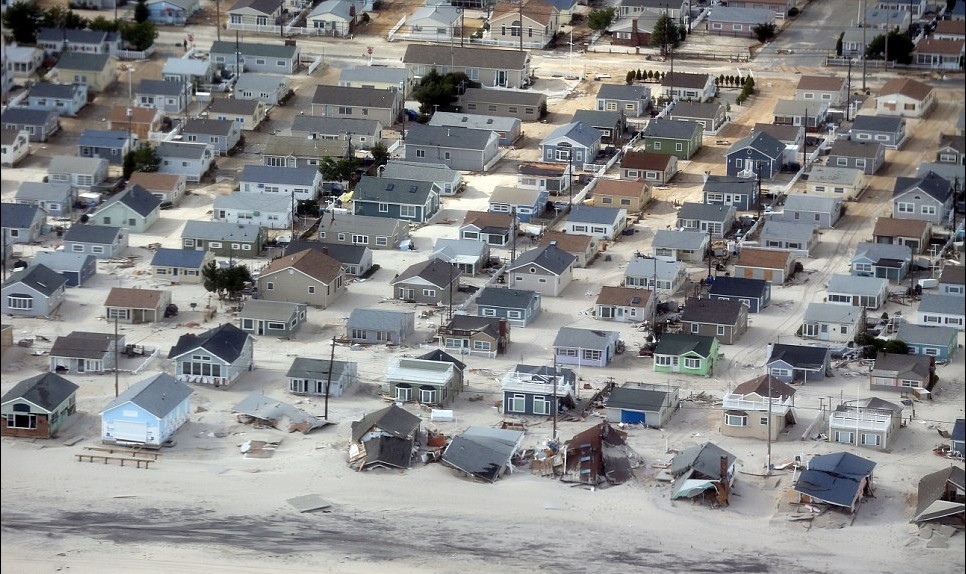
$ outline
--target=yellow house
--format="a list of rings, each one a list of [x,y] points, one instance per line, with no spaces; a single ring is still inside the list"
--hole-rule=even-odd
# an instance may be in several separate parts
[[[89,92],[96,92],[103,91],[117,80],[116,59],[108,54],[81,53],[81,52],[68,51],[61,55],[55,68],[60,83],[66,83],[83,84],[87,86]]]
[[[229,98],[214,99],[208,109],[209,119],[229,120],[236,122],[243,131],[252,131],[267,117],[267,107],[260,99],[244,100]]]
[[[629,213],[642,211],[651,199],[651,188],[645,180],[633,180],[601,179],[594,188],[592,194],[593,205],[600,207],[613,207],[625,209]]]

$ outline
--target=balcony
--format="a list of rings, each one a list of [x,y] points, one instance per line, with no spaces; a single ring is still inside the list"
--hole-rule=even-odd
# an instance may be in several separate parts
[[[768,412],[768,401],[763,400],[757,401],[743,400],[744,395],[732,394],[725,394],[722,405],[725,410],[738,410],[752,412]],[[786,399],[786,403],[782,403],[781,400],[776,398],[771,401],[771,409],[773,414],[778,415],[786,415],[791,407],[791,399]]]
[[[553,394],[554,390],[550,381],[545,382],[520,379],[515,373],[511,372],[504,375],[501,384],[502,391],[513,391],[534,394]],[[569,396],[574,394],[574,390],[571,384],[558,381],[556,385],[556,392],[557,396]]]
[[[881,432],[886,431],[890,426],[892,418],[889,414],[874,412],[844,411],[836,411],[831,414],[829,425],[830,430],[876,431]]]

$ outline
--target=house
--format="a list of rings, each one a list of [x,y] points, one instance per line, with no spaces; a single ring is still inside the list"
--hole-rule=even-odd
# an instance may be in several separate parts
[[[873,141],[881,143],[888,149],[899,149],[906,139],[906,121],[904,117],[887,116],[859,115],[854,118],[849,137],[857,141]]]
[[[484,287],[476,299],[477,310],[475,315],[482,317],[505,319],[511,326],[520,327],[525,327],[540,315],[542,308],[542,298],[540,293],[528,290],[510,289],[489,286]]]
[[[410,125],[406,132],[404,152],[404,160],[412,162],[443,164],[455,170],[484,172],[489,170],[500,157],[499,147],[500,138],[496,132],[488,129],[477,129],[432,125],[424,125],[416,123]]]
[[[688,9],[686,2],[674,3],[669,3],[665,1],[655,0],[623,0],[617,9],[617,15],[623,18],[638,15],[666,15],[673,20],[677,21],[685,16]]]
[[[340,397],[358,381],[358,364],[355,362],[304,357],[296,357],[286,374],[289,392],[298,395],[311,395],[327,397]]]
[[[748,329],[748,307],[739,301],[733,300],[687,298],[680,318],[682,325],[683,332],[696,335],[711,336],[715,337],[721,345],[735,344]]]
[[[714,501],[715,506],[727,505],[734,482],[737,476],[737,457],[712,443],[708,442],[685,449],[671,459],[669,473],[675,480],[671,499],[692,498],[701,496]]]
[[[892,354],[881,351],[876,354],[875,362],[870,371],[870,390],[886,390],[906,392],[911,389],[914,393],[928,394],[938,380],[935,370],[935,358],[930,356],[918,355]]]
[[[555,241],[558,248],[576,257],[574,264],[575,269],[589,266],[597,256],[601,244],[601,240],[590,235],[572,234],[546,229],[541,233],[538,246],[546,246]]]
[[[242,131],[254,131],[268,115],[268,105],[259,99],[218,98],[212,101],[208,109],[209,121],[230,121]],[[231,139],[238,140],[229,136],[229,144]],[[229,150],[234,146],[229,146]],[[187,125],[185,131],[187,132]]]
[[[241,129],[237,123],[229,120],[221,119],[208,119],[192,118],[183,123],[182,130],[183,141],[191,143],[205,143],[219,155],[228,155],[239,142],[241,135]]]
[[[628,287],[610,286],[603,286],[600,291],[595,302],[594,311],[594,319],[603,320],[638,323],[654,319],[656,303],[656,297],[652,297],[650,291]]]
[[[960,70],[966,48],[966,43],[961,39],[954,40],[948,39],[942,39],[927,36],[918,42],[913,51],[915,65],[923,66],[933,70],[946,70],[955,71]]]
[[[422,405],[437,406],[447,405],[454,401],[461,391],[461,378],[455,365],[448,361],[408,358],[393,359],[387,369],[384,389],[387,395],[394,398],[398,402],[414,401]]]
[[[796,160],[801,157],[800,153],[805,145],[805,136],[806,134],[804,126],[785,125],[781,125],[769,123],[755,123],[751,133],[756,133],[761,132],[766,133],[781,142],[786,146],[785,155],[786,162],[791,162]]]
[[[102,373],[111,371],[116,368],[118,355],[125,347],[125,336],[106,333],[100,333],[80,331],[73,331],[67,335],[56,337],[49,353],[50,357],[49,368],[51,372],[64,373]]]
[[[816,102],[799,100],[779,99],[775,106],[773,117],[773,123],[779,125],[805,126],[806,132],[815,132],[823,130],[828,119],[829,103],[824,101]]]
[[[841,452],[825,455],[813,456],[807,463],[794,486],[794,491],[799,493],[802,503],[821,503],[847,510],[851,514],[855,513],[863,497],[873,495],[873,470],[877,463],[845,452]]]
[[[397,219],[347,214],[340,214],[337,218],[335,213],[331,211],[331,215],[327,214],[320,223],[318,235],[318,240],[328,244],[351,245],[365,245],[375,250],[384,249],[398,249],[403,242],[409,242],[409,226],[407,222]]]
[[[461,173],[443,164],[435,164],[419,162],[411,162],[403,160],[390,159],[386,164],[380,167],[379,176],[400,180],[408,180],[434,183],[439,187],[441,196],[452,196],[463,190],[465,184]]]
[[[540,141],[539,145],[541,152],[542,161],[548,162],[565,163],[571,166],[575,164],[579,167],[594,162],[600,150],[602,134],[599,130],[581,122],[572,122],[556,128]]]
[[[709,235],[698,231],[674,230],[655,230],[652,242],[652,254],[656,257],[665,257],[688,263],[700,263],[709,253]]]
[[[215,68],[211,60],[186,57],[172,57],[167,58],[164,62],[161,73],[164,81],[184,82],[196,91],[202,86],[214,83]]]
[[[186,189],[186,178],[181,175],[157,173],[158,172],[144,172],[136,171],[129,177],[127,185],[130,187],[139,186],[145,189],[157,198],[163,203],[167,201],[176,206],[180,201],[184,194]]]
[[[53,111],[62,116],[75,116],[88,102],[88,86],[84,84],[56,84],[48,82],[38,82],[30,87],[26,98],[19,106],[34,110]]]
[[[539,293],[545,297],[558,297],[571,281],[573,268],[577,257],[561,249],[554,242],[544,246],[529,250],[523,253],[507,266],[506,272],[509,278],[508,287],[516,289],[528,289]]]
[[[642,84],[601,84],[596,97],[596,110],[601,111],[615,111],[622,112],[625,117],[638,118],[647,115],[651,104],[650,88]]]
[[[605,403],[607,421],[613,423],[638,424],[653,428],[662,428],[666,426],[674,412],[680,408],[679,388],[662,384],[658,385],[635,382],[626,382],[621,385],[613,388]]]
[[[795,100],[810,102],[826,102],[829,107],[837,108],[846,104],[848,100],[848,79],[843,77],[808,75],[803,75],[799,79],[796,89]]]
[[[453,315],[449,321],[437,329],[435,336],[435,343],[452,353],[479,355],[491,358],[506,354],[510,339],[510,325],[507,319],[496,317],[489,317],[469,315]]]
[[[681,289],[687,281],[687,267],[685,263],[662,257],[649,258],[643,257],[636,257],[628,262],[624,275],[624,285],[632,288],[656,290],[658,294],[672,295]]]
[[[112,55],[105,53],[84,53],[74,50],[75,46],[71,45],[71,49],[61,54],[53,71],[60,83],[70,83],[87,85],[89,92],[103,92],[117,81],[116,60]]]
[[[176,175],[185,177],[186,181],[195,183],[200,182],[202,178],[214,164],[215,151],[208,144],[170,141],[165,141],[155,146],[155,151],[160,160],[158,171],[163,174]]]
[[[93,255],[67,252],[63,251],[36,251],[31,261],[41,264],[62,275],[67,279],[67,286],[71,287],[82,286],[88,282],[96,273],[97,261]]]
[[[112,287],[105,301],[105,317],[108,321],[112,320],[129,324],[139,324],[159,321],[164,318],[167,307],[171,304],[171,291],[150,289]]]
[[[831,351],[828,347],[782,344],[769,344],[766,352],[765,373],[782,382],[791,384],[821,381],[827,376],[832,376],[831,357]]]
[[[890,217],[879,217],[875,222],[875,227],[872,231],[872,241],[889,245],[906,245],[915,253],[922,253],[929,245],[929,238],[932,226],[929,222],[916,219],[897,219]]]
[[[564,365],[578,365],[578,371],[581,366],[597,367],[606,367],[623,348],[619,332],[568,327],[560,327],[557,332],[552,345],[555,358],[555,364]]]
[[[844,402],[829,414],[828,431],[831,442],[861,446],[889,451],[902,424],[902,405],[889,402],[875,397],[866,399]]]
[[[705,376],[712,376],[715,364],[719,357],[719,342],[716,337],[686,333],[677,334],[673,333],[664,333],[653,351],[653,371],[661,373],[676,373]]]
[[[190,250],[203,251],[208,251],[217,256],[233,258],[248,258],[257,257],[263,249],[266,239],[263,229],[257,225],[209,221],[188,220],[181,234],[182,248]]]
[[[836,140],[831,146],[826,164],[827,166],[844,167],[860,169],[867,175],[874,175],[885,162],[885,146],[878,142],[872,142],[849,140]]]
[[[876,310],[886,303],[888,298],[888,280],[871,277],[864,277],[841,274],[832,274],[826,287],[826,301],[831,304],[839,304]]]
[[[966,165],[966,136],[949,134],[940,134],[939,144],[936,153],[936,161],[940,163],[952,164],[961,166]]]
[[[474,130],[486,130],[495,132],[498,137],[498,145],[503,146],[512,146],[522,135],[522,122],[517,118],[476,114],[467,114],[436,111],[428,123],[429,126],[463,128],[468,128]]]
[[[716,205],[733,206],[736,211],[750,211],[760,209],[759,182],[753,178],[713,175],[707,174],[705,178],[703,188],[703,202],[708,205]]]
[[[894,282],[902,281],[910,269],[912,261],[912,251],[907,245],[892,245],[876,243],[861,242],[856,245],[854,257],[850,260],[851,268],[851,275],[884,278]]]
[[[288,75],[294,74],[299,67],[301,51],[297,44],[267,44],[243,42],[236,42],[232,40],[218,40],[213,43],[209,51],[209,59],[215,64],[216,68],[227,70],[233,73],[239,73],[238,67],[241,66],[243,72],[278,74]]]
[[[464,272],[456,266],[440,259],[433,259],[413,264],[397,275],[390,283],[393,288],[393,298],[403,301],[429,305],[444,305],[452,303],[454,294],[459,291],[460,277]]]
[[[922,295],[916,314],[916,323],[923,325],[939,325],[951,327],[961,331],[966,327],[966,301],[961,294],[949,295],[928,293]]]
[[[957,347],[957,330],[952,327],[917,325],[912,323],[902,322],[895,336],[897,340],[906,343],[909,354],[933,357],[937,360],[942,361],[950,360],[956,351]]]
[[[437,45],[409,44],[403,57],[403,63],[417,81],[432,70],[436,70],[441,73],[464,72],[471,81],[477,82],[484,87],[500,87],[516,89],[525,88],[531,82],[530,56],[528,52],[511,49],[494,49],[478,47],[462,47]],[[475,110],[467,108],[467,112],[479,112],[494,113],[487,110]]]
[[[55,438],[59,432],[71,422],[70,418],[76,411],[76,394],[79,386],[58,374],[51,372],[37,375],[20,381],[0,398],[0,435],[35,438]]]
[[[45,210],[38,206],[18,203],[3,203],[0,212],[0,228],[2,228],[2,237],[5,244],[25,244],[38,242],[42,231],[42,227],[45,223],[47,214]]]
[[[144,233],[156,222],[160,219],[160,210],[161,200],[144,188],[135,184],[112,196],[99,206],[91,216],[91,224],[109,226],[114,225],[126,229],[132,233]]]
[[[468,276],[475,276],[488,266],[490,261],[490,252],[489,247],[486,243],[470,239],[454,239],[438,238],[429,258],[436,258],[454,265]]]
[[[29,141],[29,135],[27,131],[22,129],[11,129],[3,128],[0,132],[0,165],[4,166],[15,167],[21,160],[27,156],[30,150]]]
[[[953,430],[950,437],[950,441],[951,451],[963,456],[964,452],[964,430],[964,426],[966,426],[964,419],[959,418],[955,421]]]
[[[236,29],[269,32],[283,24],[285,18],[282,4],[274,2],[274,0],[237,0],[228,11],[228,21],[226,27],[230,29]]]
[[[0,112],[0,124],[4,130],[27,131],[29,142],[45,142],[60,129],[59,114],[53,111],[34,110],[18,107],[10,107]]]
[[[594,207],[612,208],[616,207],[624,210],[629,213],[640,213],[651,200],[651,187],[645,182],[641,180],[634,181],[628,180],[601,178],[593,188],[592,197]],[[575,206],[575,211],[582,206]]]
[[[808,257],[819,241],[819,228],[815,223],[773,218],[769,218],[763,225],[759,235],[759,242],[764,248],[773,249],[788,250],[801,257]]]
[[[253,370],[253,336],[243,331],[231,323],[225,323],[199,334],[190,333],[180,336],[175,346],[171,348],[167,358],[175,362],[175,375],[178,381],[195,383],[212,384],[217,388],[233,384],[243,372]]]
[[[452,41],[457,36],[457,32],[460,27],[461,12],[457,7],[446,4],[431,5],[427,4],[419,8],[405,19],[404,38],[409,41],[446,42]]]
[[[479,241],[491,247],[505,247],[511,240],[511,235],[514,231],[514,217],[508,214],[473,211],[467,211],[462,224],[459,229],[459,238],[463,240],[470,240]]]
[[[915,514],[911,522],[915,523],[921,527],[930,524],[935,524],[940,527],[947,525],[955,527],[963,524],[966,519],[966,507],[962,493],[966,487],[966,475],[961,467],[949,466],[924,476],[919,481]],[[958,419],[962,431],[962,419]],[[959,449],[959,454],[963,454],[963,450]]]
[[[534,189],[497,186],[490,195],[488,213],[509,214],[521,223],[527,223],[543,213],[549,197],[547,191]]]
[[[186,110],[191,101],[192,91],[190,85],[182,81],[169,81],[149,79],[141,79],[134,89],[134,101],[138,107],[158,110],[166,114],[180,114]]]
[[[142,447],[160,449],[189,420],[191,413],[191,388],[166,373],[160,373],[143,380],[129,387],[108,404],[100,413],[101,421],[101,441],[106,444]]]
[[[416,415],[410,413],[395,403],[390,406],[375,412],[367,414],[357,421],[353,421],[351,427],[350,466],[359,470],[377,467],[399,469],[410,468],[416,447],[421,419]]]
[[[366,87],[400,92],[405,97],[409,97],[416,84],[406,67],[395,67],[356,65],[344,68],[340,71],[338,85],[346,87]]]
[[[310,140],[327,140],[344,141],[348,136],[348,142],[352,148],[368,150],[376,143],[382,142],[383,124],[376,120],[369,120],[329,117],[317,117],[309,115],[298,115],[292,120],[291,135]]]
[[[952,184],[953,183],[931,172],[921,177],[896,177],[892,198],[893,212],[892,216],[897,219],[908,219],[923,220],[935,225],[946,226],[952,214],[954,192]]]
[[[47,54],[57,56],[67,47],[69,51],[81,54],[114,54],[121,48],[121,39],[119,34],[111,32],[83,29],[41,27],[37,32],[37,43]]]
[[[767,8],[773,10],[777,19],[784,20],[795,6],[794,0],[732,0],[728,5],[732,7],[741,8]]]
[[[570,122],[575,123],[579,122],[590,126],[601,132],[602,136],[601,143],[613,146],[619,146],[624,140],[624,134],[626,127],[626,118],[622,111],[575,110]]]
[[[493,5],[490,17],[488,33],[484,33],[484,37],[494,41],[499,45],[517,46],[522,45],[529,48],[544,48],[553,41],[560,28],[560,17],[559,10],[547,0],[526,0],[520,3],[497,2]]]
[[[784,165],[786,145],[766,132],[758,131],[733,143],[725,154],[727,175],[733,177],[759,178],[767,180],[771,179],[778,175]]]
[[[306,249],[313,249],[321,251],[339,262],[347,275],[358,277],[368,276],[373,271],[372,250],[364,245],[350,245],[326,243],[308,240],[293,240],[286,245],[283,255],[287,256],[293,255]]]
[[[68,229],[63,236],[64,251],[74,253],[91,254],[100,259],[109,259],[119,256],[128,246],[129,234],[122,228],[118,226],[89,225],[84,224],[75,224]]]
[[[525,431],[517,430],[480,427],[469,427],[462,433],[454,437],[443,452],[441,462],[446,465],[482,481],[492,483],[499,479],[507,470],[512,468],[512,461],[522,447]]]
[[[300,303],[322,308],[328,307],[346,292],[346,284],[345,273],[341,263],[321,250],[307,249],[297,253],[277,258],[262,269],[256,281],[260,299],[293,303]]]
[[[552,367],[518,364],[501,378],[501,389],[503,396],[502,412],[506,414],[521,415],[536,415],[551,416],[576,407],[575,385],[578,377],[570,368]]]
[[[346,322],[346,337],[353,343],[381,344],[400,345],[415,332],[415,314],[411,312],[396,311],[370,308],[353,308]]]
[[[164,114],[161,110],[152,108],[112,106],[108,114],[108,129],[117,132],[129,133],[136,137],[135,141],[147,141],[162,131]]]
[[[389,90],[372,88],[319,85],[316,89],[311,104],[311,112],[313,116],[356,119],[378,120],[383,126],[390,126],[394,124],[402,109],[402,95],[398,92]]]
[[[196,284],[203,282],[202,269],[214,259],[214,255],[209,251],[201,251],[190,249],[180,249],[158,248],[155,252],[150,264],[151,270],[155,278],[167,280],[176,284],[185,283]]]
[[[939,292],[944,295],[963,295],[966,291],[966,267],[959,265],[954,265],[948,264],[943,266],[939,281]]]
[[[907,77],[901,77],[887,81],[879,91],[875,98],[875,109],[876,115],[899,116],[910,118],[921,118],[927,115],[935,103],[935,92],[931,86]]]
[[[857,335],[865,332],[866,311],[864,307],[827,303],[811,302],[806,307],[803,320],[801,335],[803,338],[842,343],[848,343],[854,340]]]
[[[600,207],[578,204],[573,206],[564,223],[563,229],[564,233],[581,234],[588,234],[599,239],[615,241],[627,226],[627,209],[615,207]]]
[[[734,276],[747,279],[759,279],[767,281],[771,284],[780,286],[790,279],[793,273],[795,259],[791,252],[754,248],[743,248],[740,252],[734,268]]]
[[[364,176],[357,184],[352,197],[353,213],[359,215],[405,220],[414,223],[427,223],[440,209],[438,186],[430,182],[417,182],[381,177]]]
[[[727,112],[725,106],[718,102],[680,101],[675,103],[667,115],[668,119],[676,121],[687,121],[699,124],[703,127],[704,135],[712,135],[716,133],[724,126],[728,119]]]
[[[712,205],[690,202],[684,202],[679,211],[675,227],[680,229],[705,232],[715,238],[721,238],[730,233],[736,222],[736,210],[733,206],[725,205]]]
[[[916,177],[923,177],[930,172],[934,172],[941,177],[955,183],[956,178],[963,176],[963,167],[957,164],[936,162],[925,162],[918,164],[915,173]]]
[[[717,6],[708,14],[705,29],[710,34],[752,38],[756,37],[755,29],[760,25],[775,25],[775,11],[767,8],[756,8],[725,6]]]
[[[642,47],[649,46],[651,34],[660,17],[652,13],[635,17],[623,18],[614,21],[607,30],[611,36],[612,45],[625,46]],[[623,1],[620,3],[622,7],[628,3]]]
[[[353,31],[357,22],[356,8],[350,0],[325,0],[313,8],[306,18],[306,28],[310,28],[316,34],[337,37],[351,37]]]
[[[647,152],[675,155],[679,160],[689,160],[702,147],[703,126],[695,122],[655,118],[651,120],[640,134],[644,145],[643,150]]]
[[[966,40],[966,25],[964,25],[963,20],[947,19],[935,21],[935,25],[931,37],[935,39],[946,40]],[[947,15],[951,15],[952,10]]]
[[[538,121],[547,115],[547,96],[542,93],[528,91],[507,89],[495,90],[476,88],[467,88],[458,98],[458,105],[467,112],[493,116],[517,118],[522,121]]]
[[[197,0],[147,0],[146,2],[149,12],[148,20],[158,25],[177,26],[181,26],[185,25],[190,17],[201,8]]]
[[[771,283],[765,280],[725,276],[719,276],[714,278],[708,293],[709,299],[718,300],[739,301],[748,307],[748,313],[758,313],[771,302]]]
[[[12,77],[19,79],[29,79],[41,69],[44,59],[44,51],[39,48],[31,46],[20,46],[15,43],[10,45],[4,44],[4,53],[5,59],[4,66],[6,70],[11,73]]]
[[[259,193],[244,193],[236,192],[228,195],[222,195],[216,196],[212,205],[212,220],[231,223],[252,224],[271,229],[292,229],[292,200],[279,194]]]
[[[278,301],[256,299],[245,302],[239,314],[239,327],[245,332],[260,336],[292,337],[307,319],[307,305],[303,303],[293,303]]]
[[[677,72],[670,72],[663,75],[661,79],[661,95],[664,99],[677,100],[690,100],[705,101],[715,97],[717,89],[713,76],[709,74]]]
[[[48,165],[48,181],[54,183],[66,183],[71,185],[73,189],[80,191],[88,191],[104,182],[107,178],[108,166],[108,160],[99,158],[87,158],[63,155],[54,155]]]
[[[243,166],[239,179],[239,189],[241,193],[276,195],[292,199],[294,194],[294,201],[313,201],[317,199],[322,188],[323,178],[318,168],[308,167],[284,167],[248,164]]]
[[[678,172],[677,164],[678,156],[660,153],[656,153],[634,150],[624,153],[619,163],[621,179],[635,180],[642,179],[654,185],[666,185]]]
[[[261,102],[266,106],[281,106],[290,93],[288,78],[282,75],[268,74],[242,73],[238,78],[234,86],[233,97],[237,100],[256,100]]]
[[[795,193],[787,196],[781,214],[772,214],[769,220],[779,220],[790,223],[806,223],[816,226],[821,229],[827,229],[835,226],[842,214],[842,199],[833,197],[813,196],[807,194]]]
[[[806,185],[806,192],[811,195],[819,195],[827,197],[838,197],[845,201],[849,201],[857,199],[865,189],[869,179],[865,174],[864,169],[816,165],[811,168]]]
[[[352,154],[349,141],[345,140],[329,140],[309,139],[293,136],[274,136],[265,143],[264,150],[261,154],[263,165],[275,169],[279,169],[279,173],[285,173],[281,168],[306,168],[318,172],[323,158],[330,158],[339,159],[348,157]],[[323,178],[318,178],[321,183]]]
[[[785,383],[765,374],[739,384],[732,390],[724,395],[721,406],[723,413],[723,424],[719,431],[726,436],[777,441],[786,428],[797,423],[794,400],[796,389]]]
[[[866,9],[863,15],[862,23],[865,27],[881,29],[892,29],[907,30],[911,23],[911,12],[901,7],[897,9],[884,9],[874,6]]]

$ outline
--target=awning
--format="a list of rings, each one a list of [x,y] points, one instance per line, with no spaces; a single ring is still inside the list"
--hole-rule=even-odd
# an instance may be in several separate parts
[[[703,493],[710,489],[714,489],[717,493],[717,481],[696,479],[687,479],[680,483],[680,484],[671,499],[686,498],[692,498]]]

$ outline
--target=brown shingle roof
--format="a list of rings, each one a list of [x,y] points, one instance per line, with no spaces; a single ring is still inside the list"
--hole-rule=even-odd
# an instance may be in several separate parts
[[[594,239],[590,236],[579,234],[570,234],[557,231],[546,231],[541,237],[539,244],[541,246],[546,245],[553,241],[557,241],[557,247],[566,252],[577,255],[585,253]]]
[[[927,221],[898,219],[888,217],[880,217],[876,222],[873,233],[874,237],[923,237],[930,225]]]
[[[737,266],[753,267],[771,269],[787,269],[791,258],[792,254],[788,252],[754,248],[743,248],[736,263]]]
[[[150,124],[160,112],[156,109],[150,108],[133,107],[132,109],[132,124]],[[127,107],[123,106],[113,106],[109,112],[108,119],[111,122],[127,123]]]
[[[796,89],[801,90],[838,91],[844,87],[846,80],[841,78],[826,76],[802,76],[799,81]]]
[[[544,24],[548,24],[555,13],[560,11],[556,8],[543,0],[523,0],[522,5],[516,2],[502,1],[494,4],[491,20],[507,15],[517,15],[522,11],[523,16]]]
[[[661,85],[667,87],[689,88],[702,89],[707,85],[710,76],[708,74],[675,72],[671,73],[669,72],[662,78]]]
[[[923,54],[959,55],[963,54],[964,48],[966,41],[962,40],[945,40],[928,37],[916,44],[915,52]]]
[[[624,155],[620,162],[620,168],[640,169],[649,170],[664,171],[671,160],[672,155],[638,151],[630,151]]]
[[[596,304],[603,305],[615,305],[642,308],[647,307],[651,292],[650,290],[613,286],[603,286],[597,298]]]
[[[879,97],[892,94],[899,94],[921,101],[926,99],[933,89],[931,86],[908,78],[897,78],[889,81],[879,90]]]
[[[165,292],[161,290],[160,290],[113,287],[104,303],[106,307],[112,307],[134,309],[157,309]]]
[[[128,182],[128,186],[132,187],[136,184],[150,191],[169,191],[176,188],[182,176],[174,174],[168,174],[153,172],[134,172]]]
[[[261,270],[260,277],[264,277],[270,274],[291,268],[295,269],[325,284],[331,284],[341,272],[342,266],[339,261],[317,249],[307,249],[292,255],[287,255],[274,260]]]
[[[755,393],[762,397],[766,397],[770,396],[776,398],[781,397],[783,398],[792,396],[797,392],[795,388],[779,380],[775,379],[770,375],[765,374],[740,384],[732,391],[734,394],[745,395]]]
[[[966,21],[962,20],[941,20],[935,24],[934,34],[941,35],[962,35],[966,36]]]
[[[473,224],[480,228],[490,227],[503,228],[509,228],[512,224],[513,216],[509,214],[491,212],[471,211],[467,211],[463,223],[464,226]]]
[[[593,189],[593,195],[599,195],[629,197],[640,197],[646,192],[647,184],[642,180],[635,181],[631,180],[601,179]]]

